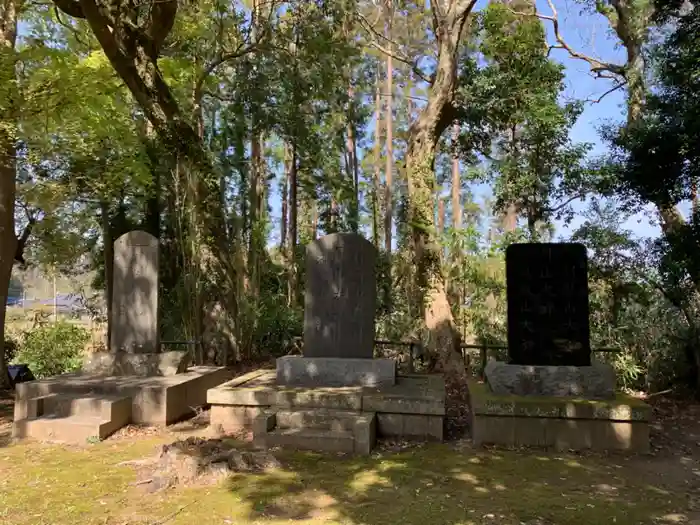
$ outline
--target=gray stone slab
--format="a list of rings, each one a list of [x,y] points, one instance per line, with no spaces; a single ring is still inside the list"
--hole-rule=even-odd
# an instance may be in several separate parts
[[[162,376],[169,376],[186,372],[191,359],[190,353],[186,351],[172,351],[160,353],[131,353],[124,351],[116,352],[97,352],[89,355],[83,366],[83,373],[110,376],[137,376],[141,377]]]
[[[147,232],[136,230],[123,235],[114,242],[114,257],[110,351],[122,351],[137,353],[159,352],[158,295],[159,243],[157,238]]]
[[[614,369],[610,365],[602,363],[594,363],[590,366],[542,366],[514,365],[491,360],[487,365],[485,371],[487,382],[492,392],[497,395],[543,396],[554,397],[578,397],[594,399],[611,399],[615,397],[615,387],[616,381]]]
[[[358,359],[285,356],[276,360],[276,376],[277,384],[284,385],[313,386],[363,386],[372,387],[395,384],[396,376],[396,365],[393,359]]]
[[[306,275],[304,333],[304,356],[311,357],[372,358],[375,332],[376,288],[376,247],[360,235],[351,233],[338,233],[325,236],[308,245],[306,257]]]

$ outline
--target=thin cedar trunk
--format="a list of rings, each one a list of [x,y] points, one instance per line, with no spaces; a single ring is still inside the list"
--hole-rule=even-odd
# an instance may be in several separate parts
[[[386,56],[386,110],[385,114],[386,124],[386,158],[385,173],[384,216],[385,250],[387,254],[391,254],[392,248],[393,196],[393,63],[391,54]],[[391,8],[387,8],[386,33],[390,52],[391,52],[392,32],[392,22],[393,12]]]
[[[260,239],[261,231],[260,224],[263,212],[262,207],[263,187],[262,135],[259,129],[258,108],[253,106],[251,121],[251,171],[249,191],[250,209],[248,249],[249,294],[253,298],[257,298],[259,290],[259,271]],[[258,40],[260,9],[260,0],[253,0],[252,4],[251,39],[251,44],[256,45]]]
[[[351,231],[357,233],[359,226],[359,174],[357,158],[357,148],[355,136],[355,130],[354,117],[351,113],[347,127],[346,148],[346,167],[347,175],[351,182],[353,191],[350,214],[350,225]],[[352,89],[350,89],[348,94],[352,96]]]
[[[310,233],[310,237],[313,241],[317,239],[318,225],[318,208],[316,200],[312,200],[311,205],[311,210]]]
[[[359,204],[360,200],[359,191],[359,171],[357,158],[356,127],[355,96],[352,84],[353,71],[350,65],[346,71],[347,75],[348,88],[347,91],[349,104],[348,106],[346,132],[346,145],[345,164],[347,177],[352,187],[352,194],[349,213],[349,223],[351,231],[357,233],[359,228]],[[343,24],[343,31],[347,39],[351,40],[353,35],[354,11],[349,10]]]
[[[292,305],[295,301],[297,287],[296,272],[296,253],[298,237],[298,181],[298,164],[296,143],[292,143],[290,159],[289,184],[289,245],[287,258],[289,267],[288,288],[288,304]]]
[[[261,134],[255,129],[253,129],[251,139],[251,173],[249,191],[249,198],[250,202],[249,211],[249,238],[248,253],[249,291],[253,297],[257,297],[259,285],[259,275],[260,227],[260,222],[262,218],[263,194],[263,176]],[[257,122],[253,121],[253,126],[257,127]]]
[[[373,241],[378,249],[380,245],[380,231],[379,220],[380,208],[379,203],[381,183],[381,168],[380,164],[381,156],[381,147],[380,143],[381,137],[381,105],[380,82],[380,72],[377,70],[377,75],[375,89],[375,122],[374,145],[374,171],[373,188],[372,211]]]
[[[281,192],[281,210],[280,233],[280,250],[283,255],[286,255],[287,236],[288,230],[289,198],[289,185],[291,166],[291,149],[285,141],[284,148],[284,170],[282,187]]]
[[[160,172],[161,171],[157,137],[151,123],[146,119],[144,123],[144,134],[150,170],[153,181],[151,192],[148,196],[146,204],[145,220],[146,230],[158,239],[161,239],[161,225],[160,221],[161,209],[160,199],[161,195]]]
[[[461,186],[459,160],[458,151],[456,145],[459,135],[460,127],[458,121],[453,124],[452,140],[453,144],[452,159],[452,182],[451,186],[452,202],[452,224],[454,229],[458,231],[461,227],[462,221],[461,196]]]
[[[445,230],[445,224],[446,212],[445,201],[443,197],[438,194],[437,198],[438,218],[438,234],[442,234]]]
[[[113,294],[113,279],[114,259],[112,227],[109,210],[109,206],[107,202],[101,200],[100,204],[102,231],[104,250],[105,284],[105,297],[107,316],[107,332],[106,337],[107,347],[110,343],[111,337],[113,310],[112,300]]]
[[[505,211],[503,211],[502,218],[502,227],[504,232],[509,233],[515,232],[517,228],[518,210],[516,203],[509,199],[506,205]],[[511,126],[509,131],[510,135],[510,140],[509,153],[515,159],[519,150],[517,140],[518,140],[517,133],[517,124],[513,123]]]

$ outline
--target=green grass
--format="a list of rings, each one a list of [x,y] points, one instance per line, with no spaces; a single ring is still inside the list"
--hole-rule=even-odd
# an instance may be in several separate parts
[[[132,467],[117,465],[122,461],[150,456],[165,437],[138,440],[111,440],[81,448],[28,444],[0,447],[0,523],[7,525],[41,525],[193,524],[197,525],[266,523],[399,525],[544,524],[579,525],[605,524],[630,525],[665,523],[663,516],[682,515],[686,503],[682,493],[660,484],[656,478],[646,479],[622,460],[547,454],[535,452],[458,450],[454,446],[437,444],[369,458],[341,458],[308,453],[278,453],[285,469],[261,474],[237,474],[216,486],[174,489],[150,495],[132,484],[137,477]]]

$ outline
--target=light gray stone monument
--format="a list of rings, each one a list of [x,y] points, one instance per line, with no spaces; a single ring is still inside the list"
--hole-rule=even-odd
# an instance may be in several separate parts
[[[191,357],[187,351],[160,352],[158,295],[159,281],[159,241],[148,232],[136,230],[123,235],[114,242],[114,258],[110,352],[98,352],[89,356],[83,366],[83,373],[111,376],[133,375],[140,376],[166,376],[186,372]]]
[[[351,233],[337,233],[328,235],[311,243],[307,248],[304,332],[304,357],[290,356],[277,359],[277,382],[281,384],[315,386],[376,386],[395,383],[395,362],[390,359],[373,359],[376,301],[376,247],[360,235]]]
[[[148,232],[136,230],[123,235],[114,242],[113,286],[112,297],[112,322],[110,348],[111,352],[122,351],[133,353],[150,353],[159,351],[158,303],[159,271],[159,241]]]

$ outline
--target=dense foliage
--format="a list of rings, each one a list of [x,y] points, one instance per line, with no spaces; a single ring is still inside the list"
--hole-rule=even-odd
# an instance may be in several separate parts
[[[60,321],[55,323],[37,327],[26,333],[22,339],[14,358],[17,363],[27,364],[36,378],[44,378],[64,373],[78,371],[81,367],[85,353],[85,347],[90,338],[89,332],[83,328],[64,321]]]
[[[302,329],[305,245],[322,234],[339,231],[359,231],[379,248],[377,337],[422,340],[431,353],[430,364],[449,372],[457,344],[506,344],[504,252],[510,242],[557,240],[556,225],[582,218],[570,237],[589,246],[593,346],[617,350],[600,356],[614,363],[626,388],[651,389],[700,384],[698,304],[700,229],[678,211],[678,205],[695,198],[700,113],[696,95],[700,62],[698,13],[636,0],[624,3],[584,2],[584,16],[602,16],[627,52],[626,64],[604,63],[568,45],[560,28],[547,43],[548,27],[556,12],[542,20],[529,0],[492,1],[478,13],[467,0],[448,0],[428,11],[424,2],[347,0],[154,2],[145,11],[129,4],[122,13],[84,9],[108,4],[103,0],[57,0],[54,6],[9,0],[0,3],[0,234],[15,233],[0,240],[0,295],[7,295],[13,261],[68,275],[92,275],[91,287],[104,295],[103,316],[111,316],[112,240],[135,227],[149,231],[161,239],[161,329],[163,340],[197,340],[196,361],[225,363],[291,352]],[[627,114],[622,127],[605,129],[609,149],[601,159],[592,155],[591,145],[570,139],[586,101],[568,99],[565,67],[550,53],[552,44],[589,64],[596,76],[613,79],[612,90],[626,89]],[[74,368],[85,334],[61,323],[27,333],[18,355],[38,376]],[[651,205],[662,218],[659,239],[639,238],[623,226],[640,205]],[[492,194],[482,202],[475,196],[484,183]]]

